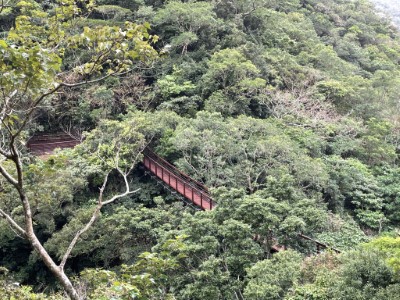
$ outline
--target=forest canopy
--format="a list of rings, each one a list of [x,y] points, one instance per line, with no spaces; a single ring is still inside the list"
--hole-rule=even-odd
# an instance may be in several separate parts
[[[0,0],[0,299],[191,299],[195,300],[234,299],[397,299],[400,291],[400,167],[399,163],[400,123],[400,34],[396,26],[397,16],[390,1],[377,0],[380,8],[392,11],[392,19],[387,18],[372,2],[364,0],[237,0],[205,1],[112,0],[82,1]],[[207,212],[183,201],[178,194],[155,179],[142,163],[143,151],[149,148],[200,185],[206,187],[217,205]],[[34,155],[29,145],[34,138],[62,134],[76,140],[76,148],[59,149],[44,156]]]

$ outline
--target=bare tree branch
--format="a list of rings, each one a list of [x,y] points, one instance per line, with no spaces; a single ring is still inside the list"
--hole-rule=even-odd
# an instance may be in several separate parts
[[[1,14],[4,9],[4,8],[13,7],[7,3],[9,3],[10,2],[5,3],[4,0],[1,0],[0,8],[0,12]]]
[[[91,80],[75,83],[70,83],[62,82],[58,84],[53,88],[49,90],[33,101],[32,105],[28,108],[27,112],[18,130],[13,133],[12,136],[14,138],[16,137],[22,132],[29,121],[32,115],[41,102],[47,97],[57,92],[60,88],[65,87],[69,87],[69,88],[82,86],[84,85],[96,83],[104,80],[110,77],[111,76],[117,76],[125,74],[125,71],[124,73],[120,73],[116,71],[101,77]],[[130,69],[129,72],[131,71]]]
[[[15,139],[22,132],[30,119],[33,113],[41,102],[48,96],[53,94],[61,88],[62,86],[61,84],[57,84],[53,89],[51,89],[33,101],[33,103],[28,110],[19,128],[11,137]]]
[[[8,173],[6,169],[1,165],[0,166],[0,173],[5,177],[7,181],[15,187],[18,187],[18,181]]]
[[[16,230],[18,234],[22,236],[24,238],[26,238],[26,234],[25,230],[16,223],[12,218],[12,217],[5,212],[1,209],[0,210],[0,217],[3,217],[8,222],[12,229]]]
[[[60,263],[59,268],[63,270],[68,259],[73,249],[77,243],[79,239],[83,233],[87,232],[97,219],[99,217],[101,209],[103,206],[111,203],[118,199],[137,192],[141,189],[137,189],[133,191],[130,190],[129,183],[127,178],[127,174],[123,173],[119,168],[117,168],[118,172],[123,176],[126,188],[125,192],[121,194],[115,195],[111,198],[103,202],[104,189],[105,190],[107,184],[109,173],[105,176],[102,187],[101,186],[98,199],[98,203],[90,219],[86,225],[76,233],[73,239],[67,249]]]

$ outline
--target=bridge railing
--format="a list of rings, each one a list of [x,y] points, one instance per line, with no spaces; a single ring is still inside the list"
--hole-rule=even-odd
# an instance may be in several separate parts
[[[27,147],[32,154],[39,155],[48,154],[52,152],[57,148],[62,148],[60,149],[68,148],[72,148],[79,144],[81,141],[73,138],[69,135],[65,134],[42,134],[36,135],[31,137],[27,142]]]
[[[217,205],[212,199],[206,187],[197,181],[194,180],[179,170],[171,164],[156,154],[151,149],[147,149],[142,153],[144,154],[143,163],[148,170],[177,192],[197,206],[198,206],[205,210],[211,210]]]
[[[149,148],[144,149],[144,155],[150,157],[154,160],[158,162],[173,173],[175,174],[189,183],[193,184],[195,186],[200,190],[201,190],[205,193],[209,194],[208,188],[201,183],[193,179],[188,175],[184,173],[178,169],[173,165],[164,159]]]
[[[304,233],[299,233],[298,236],[303,239],[306,240],[313,242],[315,244],[317,251],[317,253],[321,253],[319,252],[323,249],[329,249],[333,251],[338,254],[342,252],[341,251],[337,249],[319,241],[314,239],[313,238],[303,234]]]

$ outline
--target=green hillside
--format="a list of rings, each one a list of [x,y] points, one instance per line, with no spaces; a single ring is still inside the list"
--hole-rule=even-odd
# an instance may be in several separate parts
[[[105,0],[0,1],[0,299],[77,299],[249,300],[398,299],[400,292],[400,104],[400,33],[372,2],[364,0],[226,0],[215,1]],[[218,206],[209,212],[183,201],[171,183],[169,189],[141,164],[145,148],[150,148],[182,172],[177,175],[192,179],[193,188],[206,186]],[[39,156],[33,150],[51,140],[51,148],[66,145],[65,137],[80,145]],[[394,2],[380,1],[382,7],[391,11],[397,23],[398,9]],[[299,233],[319,242],[305,240]]]

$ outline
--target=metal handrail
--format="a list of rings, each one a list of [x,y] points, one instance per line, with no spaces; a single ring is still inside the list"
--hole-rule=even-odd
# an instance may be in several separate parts
[[[201,203],[200,207],[204,209],[202,202],[203,200],[209,204],[209,208],[212,209],[217,205],[212,199],[209,193],[207,188],[202,184],[194,180],[186,174],[180,171],[174,166],[159,156],[150,149],[146,148],[144,152],[144,158],[149,160],[149,167],[151,172],[153,172],[151,169],[151,163],[161,168],[161,170],[168,172],[168,176],[175,176],[176,184],[175,190],[180,191],[177,190],[178,180],[184,185],[189,185],[193,192],[194,190],[198,194],[200,194],[201,199]],[[321,247],[326,249],[330,249],[337,253],[341,253],[341,251],[335,248],[321,242],[303,234],[304,233],[298,233],[298,236],[303,239],[311,241],[317,245],[317,250]],[[164,182],[164,178],[163,173],[161,175]],[[155,174],[158,176],[156,168]],[[193,202],[194,202],[194,199],[189,199]],[[188,196],[184,195],[186,198]],[[195,184],[195,186],[192,185]],[[173,188],[173,187],[169,184]]]
[[[206,193],[210,193],[209,192],[206,186],[196,180],[193,179],[188,175],[178,169],[173,165],[158,155],[153,151],[149,148],[147,146],[144,151],[144,155],[151,156],[152,156],[158,161],[162,164],[165,169],[169,169],[170,171],[184,179],[188,182],[190,182],[197,186],[198,188],[202,190]]]
[[[148,156],[145,155],[145,159],[147,159],[153,163],[154,164],[165,170],[171,175],[176,178],[174,179],[178,181],[179,181],[184,185],[188,185],[194,191],[198,194],[199,194],[202,199],[203,200],[210,204],[210,208],[212,208],[216,206],[209,193],[201,190],[187,182],[185,179],[178,176],[163,165],[158,162],[152,158]]]
[[[73,139],[69,140],[66,140],[54,142],[55,141],[51,142],[42,143],[44,142],[29,143],[28,141],[29,146],[36,146],[40,145],[44,146],[51,145],[61,144],[72,143],[79,144],[79,141],[75,140],[71,140]]]
[[[341,253],[341,251],[335,248],[323,243],[308,236],[303,234],[304,233],[299,233],[298,236],[303,239],[306,240],[312,241],[313,242],[318,246],[322,247],[326,249],[331,249],[335,252],[337,253]]]
[[[184,173],[179,170],[173,165],[158,155],[148,147],[143,151],[144,159],[148,159],[152,163],[161,168],[162,172],[161,176],[164,182],[163,170],[167,171],[170,180],[171,177],[175,177],[176,185],[178,185],[179,180],[183,186],[185,191],[185,186],[189,186],[192,190],[192,199],[190,199],[195,205],[199,205],[194,202],[194,192],[200,195],[201,203],[200,208],[205,209],[203,206],[203,201],[208,202],[210,210],[217,206],[216,202],[213,201],[211,196],[207,188],[201,183],[193,179],[188,175]],[[29,146],[48,145],[64,144],[69,143],[77,141],[73,139],[66,141],[54,141],[50,143],[42,143],[45,141],[52,140],[46,137],[65,137],[70,135],[63,134],[57,135],[45,135],[35,136],[35,137],[39,143],[30,143],[30,141],[35,139],[31,138],[28,142]],[[298,236],[302,239],[311,241],[317,245],[317,248],[322,247],[322,248],[331,249],[337,253],[341,253],[341,251],[337,249],[312,238],[303,234],[304,233],[298,233]],[[152,173],[151,166],[149,162],[149,168]],[[181,193],[175,186],[175,190],[180,193]],[[158,176],[156,168],[155,176]],[[173,189],[174,187],[170,183],[169,184]],[[184,196],[189,199],[186,195],[184,191]],[[41,139],[41,137],[45,139]]]
[[[191,180],[187,180],[187,175],[181,176],[181,172],[177,172],[176,168],[173,167],[169,164],[165,164],[163,159],[158,159],[156,154],[154,158],[145,153],[144,154],[144,165],[153,173],[158,176],[157,170],[158,166],[162,171],[161,176],[163,181],[173,188],[178,192],[182,194],[183,193],[177,189],[179,181],[183,186],[184,191],[183,194],[184,196],[195,204],[199,206],[203,209],[212,209],[216,207],[216,203],[212,200],[211,196],[208,191],[204,191],[197,186],[192,184]],[[168,174],[169,178],[172,176],[176,182],[176,186],[175,187],[171,185],[170,181],[166,182],[163,175],[163,170]],[[186,186],[191,189],[192,193],[192,200],[185,192],[185,188]],[[195,202],[194,194],[200,198],[200,204]],[[157,169],[154,171],[151,169],[152,165]],[[146,165],[146,159],[148,162],[148,168]],[[203,206],[203,202],[208,204]]]

